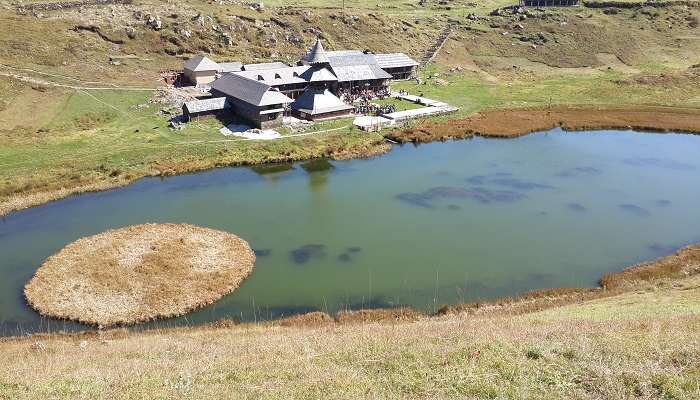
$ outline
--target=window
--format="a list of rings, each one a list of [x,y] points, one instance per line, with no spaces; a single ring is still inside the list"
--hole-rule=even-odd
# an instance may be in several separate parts
[[[258,75],[257,80],[259,81],[263,81],[264,79],[262,75]]]
[[[275,79],[281,79],[281,77],[279,73],[275,73]]]

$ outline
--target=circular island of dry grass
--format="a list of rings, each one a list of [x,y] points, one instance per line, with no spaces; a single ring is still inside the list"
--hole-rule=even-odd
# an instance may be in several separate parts
[[[175,317],[212,303],[236,289],[251,272],[255,261],[255,254],[246,241],[230,233],[184,224],[144,224],[110,231],[77,240],[46,260],[25,288],[25,295],[30,305],[44,316],[73,320],[102,327],[143,322],[161,318]]]

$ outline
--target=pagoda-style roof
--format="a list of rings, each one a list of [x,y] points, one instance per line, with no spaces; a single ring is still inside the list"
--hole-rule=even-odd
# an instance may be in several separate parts
[[[319,64],[328,63],[329,60],[323,47],[320,39],[317,39],[316,43],[311,50],[301,61],[307,64]]]

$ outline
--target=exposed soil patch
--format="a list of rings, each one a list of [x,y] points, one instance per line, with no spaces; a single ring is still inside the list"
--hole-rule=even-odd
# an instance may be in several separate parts
[[[387,134],[387,138],[402,143],[412,142],[416,143],[472,137],[476,136],[509,138],[521,136],[534,132],[548,130],[559,126],[566,130],[630,129],[646,131],[677,132],[700,133],[700,110],[693,109],[637,106],[633,109],[610,106],[558,106],[547,109],[531,109],[499,110],[483,112],[464,119],[444,122],[426,122],[409,129],[392,131]]]
[[[245,241],[229,233],[183,224],[146,224],[109,231],[73,242],[45,262],[25,288],[25,294],[29,304],[43,315],[106,327],[122,324],[129,324],[182,315],[192,310],[212,303],[236,289],[251,272],[255,262],[255,253]]]

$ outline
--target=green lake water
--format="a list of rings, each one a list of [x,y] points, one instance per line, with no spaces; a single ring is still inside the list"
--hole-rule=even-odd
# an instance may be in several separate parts
[[[408,305],[432,312],[443,304],[507,297],[538,288],[594,286],[603,274],[670,253],[684,245],[700,241],[700,136],[622,132],[566,133],[556,130],[510,140],[482,139],[397,147],[387,154],[370,160],[322,161],[251,168],[228,168],[164,179],[150,178],[117,190],[74,197],[12,214],[0,223],[0,333],[6,335],[40,330],[81,329],[78,324],[42,319],[24,303],[22,288],[45,259],[74,240],[112,228],[147,222],[185,222],[232,232],[246,239],[259,254],[252,276],[235,292],[213,305],[180,318],[147,325],[198,324],[222,319],[253,320],[277,318],[303,312]]]

